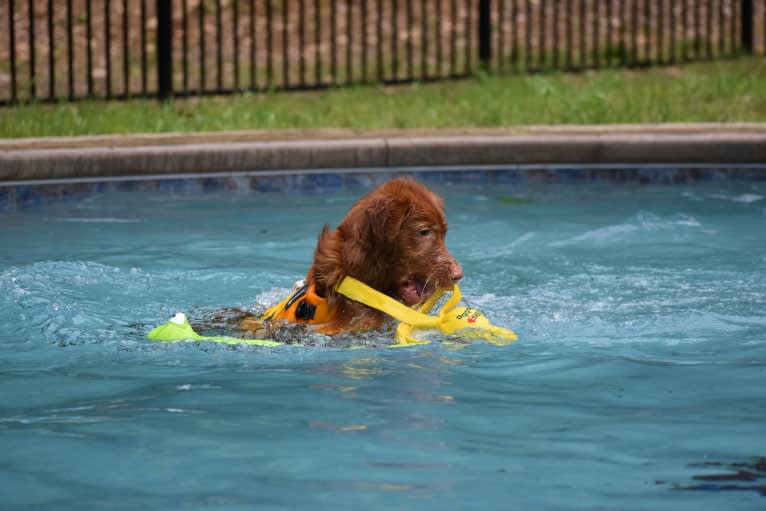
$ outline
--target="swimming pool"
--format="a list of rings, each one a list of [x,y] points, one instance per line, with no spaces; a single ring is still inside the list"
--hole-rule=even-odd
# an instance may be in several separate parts
[[[459,347],[436,344],[409,349],[306,347],[263,348],[153,343],[143,336],[178,310],[197,316],[221,306],[269,305],[306,272],[320,226],[338,223],[350,204],[377,179],[323,193],[301,190],[246,193],[188,191],[101,191],[73,201],[57,201],[0,213],[0,389],[0,487],[4,507],[15,509],[344,509],[366,506],[376,509],[762,509],[766,501],[766,392],[766,181],[717,180],[675,185],[559,181],[554,184],[478,179],[423,176],[446,199],[450,227],[447,245],[464,266],[463,294],[496,323],[516,329],[521,340],[503,348],[480,343]]]

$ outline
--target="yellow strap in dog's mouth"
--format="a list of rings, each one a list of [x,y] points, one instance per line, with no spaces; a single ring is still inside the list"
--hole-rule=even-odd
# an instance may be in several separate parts
[[[453,286],[452,295],[442,307],[437,317],[428,314],[445,292],[444,288],[437,290],[421,305],[411,308],[351,277],[345,277],[337,287],[337,292],[353,300],[388,314],[401,322],[396,331],[397,345],[422,344],[429,343],[414,336],[414,332],[419,329],[438,329],[443,333],[449,335],[459,332],[462,336],[480,338],[495,345],[504,345],[516,340],[517,336],[512,330],[492,325],[486,317],[476,309],[457,305],[460,301],[462,296],[458,286]]]

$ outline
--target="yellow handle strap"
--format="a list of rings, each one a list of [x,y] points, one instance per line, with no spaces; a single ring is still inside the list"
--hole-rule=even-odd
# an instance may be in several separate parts
[[[438,288],[422,305],[411,308],[351,277],[345,277],[336,289],[341,294],[353,300],[386,313],[400,321],[396,331],[397,346],[416,344],[427,344],[428,341],[413,337],[417,329],[438,329],[448,335],[460,331],[467,337],[480,338],[497,345],[504,345],[518,338],[512,330],[491,325],[486,317],[477,310],[466,307],[456,307],[462,298],[459,286],[453,285],[452,294],[436,316],[427,315],[447,290]]]
[[[341,281],[336,290],[341,294],[353,300],[383,312],[404,323],[423,328],[438,328],[441,321],[440,317],[430,316],[419,310],[415,310],[372,288],[352,277],[348,276]],[[435,294],[421,306],[421,310],[425,309],[425,305],[431,304],[428,310],[433,307],[441,294]]]
[[[451,310],[455,308],[462,298],[462,295],[458,286],[455,283],[453,286],[452,295],[443,306],[440,311],[439,318],[441,323],[444,321],[445,317]]]

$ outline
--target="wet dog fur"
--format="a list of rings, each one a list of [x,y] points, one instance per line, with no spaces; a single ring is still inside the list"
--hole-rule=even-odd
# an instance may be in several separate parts
[[[421,303],[440,287],[449,288],[464,276],[461,266],[448,250],[445,242],[448,226],[442,198],[412,178],[398,178],[385,183],[358,200],[334,231],[326,224],[319,235],[312,265],[305,278],[306,284],[315,285],[316,292],[338,311],[330,322],[312,328],[316,331],[328,335],[365,332],[382,328],[389,319],[386,314],[349,299],[336,292],[336,286],[345,276],[353,276],[371,287],[408,305]],[[242,326],[256,336],[279,337],[279,324],[262,325],[245,321]]]

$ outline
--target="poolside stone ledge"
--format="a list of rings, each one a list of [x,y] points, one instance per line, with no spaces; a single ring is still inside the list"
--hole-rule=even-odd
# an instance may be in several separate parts
[[[291,131],[267,132],[262,131],[118,136],[62,137],[0,140],[0,184],[12,185],[20,182],[81,179],[92,180],[128,177],[159,177],[165,175],[219,174],[238,172],[271,172],[304,170],[383,169],[439,166],[444,167],[528,165],[595,165],[682,164],[763,165],[766,173],[766,123],[752,124],[698,124],[532,127],[358,132],[353,130]]]

